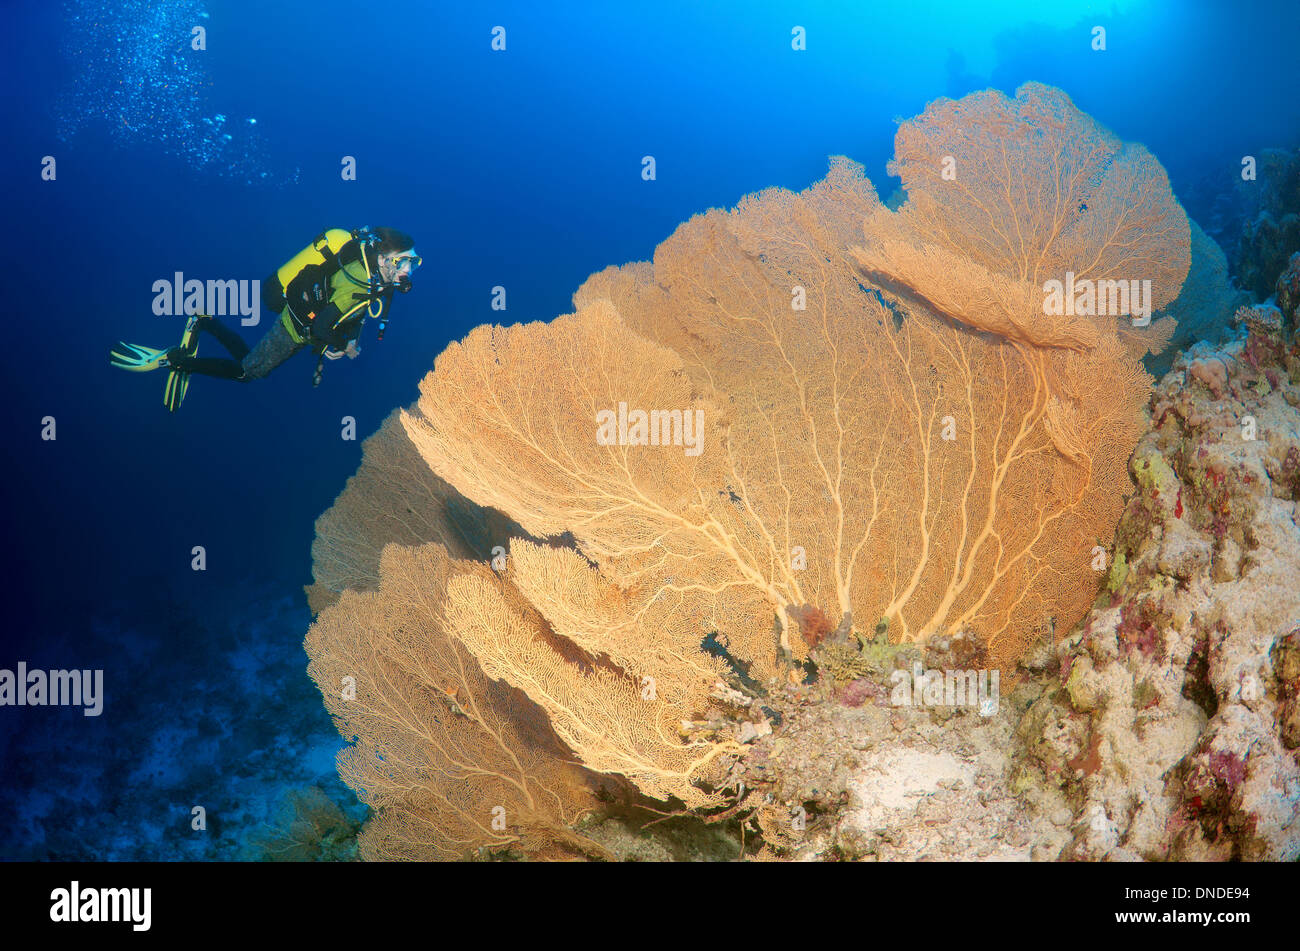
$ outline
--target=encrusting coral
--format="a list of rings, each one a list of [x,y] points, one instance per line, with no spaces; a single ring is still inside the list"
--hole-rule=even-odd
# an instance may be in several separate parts
[[[1073,818],[1066,858],[1295,861],[1300,855],[1300,535],[1295,514],[1300,497],[1300,334],[1272,307],[1239,310],[1247,335],[1218,348],[1202,342],[1180,357],[1151,396],[1152,427],[1133,454],[1132,469],[1139,486],[1120,522],[1109,586],[1078,632],[1056,647],[1060,678],[1046,689],[1021,722],[1015,788],[1045,811],[1064,807]]]
[[[815,610],[829,628],[881,623],[895,642],[971,631],[1004,668],[1045,631],[1071,627],[1090,605],[1098,582],[1093,550],[1108,543],[1129,486],[1125,463],[1140,434],[1149,381],[1138,360],[1168,341],[1173,322],[1136,320],[1172,302],[1189,268],[1189,225],[1158,162],[1141,146],[1122,143],[1053,88],[1029,83],[1011,99],[993,91],[935,103],[899,129],[892,167],[908,194],[898,211],[886,209],[856,163],[835,157],[826,178],[800,193],[773,188],[690,219],[643,261],[593,274],[574,296],[575,312],[547,323],[478,328],[442,353],[401,422],[410,444],[369,446],[366,455],[399,453],[491,517],[518,524],[497,570],[436,545],[415,547],[405,518],[354,528],[360,542],[348,549],[350,514],[336,518],[316,576],[331,593],[358,577],[375,593],[346,592],[321,614],[308,639],[313,674],[354,747],[344,754],[343,773],[379,811],[369,838],[388,856],[561,840],[558,828],[588,807],[595,774],[621,776],[646,795],[704,811],[732,803],[725,768],[743,749],[715,720],[808,655],[802,632]],[[469,717],[444,704],[449,687],[475,697]],[[1064,309],[1045,302],[1052,281],[1070,288]],[[337,700],[341,677],[356,678],[356,700]],[[509,831],[490,827],[492,805],[504,804]],[[558,742],[541,754],[527,742],[534,733]],[[396,544],[375,556],[389,530]]]

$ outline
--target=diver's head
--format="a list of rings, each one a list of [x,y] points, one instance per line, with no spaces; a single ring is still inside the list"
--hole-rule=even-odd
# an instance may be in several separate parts
[[[380,275],[385,283],[394,284],[404,292],[410,289],[413,272],[422,262],[421,257],[415,252],[413,239],[408,235],[395,229],[383,227],[377,227],[372,230],[380,239],[376,246]]]

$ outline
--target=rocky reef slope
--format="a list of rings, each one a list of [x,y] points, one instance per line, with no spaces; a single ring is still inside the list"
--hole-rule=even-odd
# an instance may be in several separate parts
[[[895,688],[908,671],[968,669],[981,665],[978,645],[942,640],[923,651],[894,649],[877,641],[820,649],[820,684],[788,687],[779,712],[785,726],[756,739],[740,780],[752,787],[764,857],[913,859],[1294,860],[1300,857],[1300,336],[1296,321],[1299,254],[1277,285],[1282,311],[1270,305],[1237,311],[1242,333],[1220,348],[1201,343],[1179,357],[1154,390],[1148,409],[1152,426],[1129,461],[1136,486],[1106,558],[1102,593],[1082,623],[1065,639],[1032,652],[997,706],[900,704]]]

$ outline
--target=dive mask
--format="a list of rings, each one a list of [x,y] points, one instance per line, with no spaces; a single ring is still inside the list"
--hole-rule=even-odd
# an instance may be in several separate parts
[[[422,257],[416,254],[412,250],[407,252],[403,252],[392,258],[392,266],[395,271],[412,271],[417,268],[422,264]]]

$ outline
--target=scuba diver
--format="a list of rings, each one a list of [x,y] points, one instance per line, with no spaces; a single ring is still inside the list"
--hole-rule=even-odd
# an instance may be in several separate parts
[[[209,315],[195,314],[188,319],[179,346],[157,349],[121,342],[109,352],[111,365],[134,372],[169,368],[163,401],[171,413],[180,408],[192,373],[243,382],[260,379],[302,349],[310,347],[318,356],[312,385],[320,384],[324,359],[355,358],[360,352],[357,342],[367,316],[378,320],[378,339],[382,341],[393,291],[409,292],[413,270],[422,263],[410,236],[393,228],[364,227],[351,232],[335,229],[327,230],[262,283],[262,305],[280,317],[251,350],[238,334]],[[231,358],[197,357],[199,331],[209,332],[230,353]]]

